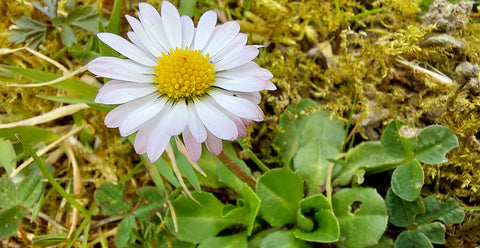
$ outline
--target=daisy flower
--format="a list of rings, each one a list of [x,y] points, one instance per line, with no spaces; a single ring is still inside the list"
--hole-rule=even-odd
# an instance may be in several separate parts
[[[276,90],[275,85],[270,80],[273,76],[270,71],[260,67],[252,61],[258,54],[259,46],[247,45],[247,35],[241,32],[238,22],[230,21],[217,26],[217,14],[213,11],[207,11],[200,17],[196,29],[191,18],[187,16],[180,16],[178,10],[169,1],[163,1],[160,14],[152,5],[145,3],[139,3],[138,19],[127,15],[126,18],[133,30],[126,33],[130,41],[111,33],[98,33],[98,38],[126,58],[120,58],[103,56],[95,59],[88,64],[88,70],[97,76],[111,79],[99,91],[95,99],[98,104],[120,104],[105,116],[105,125],[110,128],[119,128],[120,134],[125,137],[137,132],[134,143],[135,151],[140,154],[146,153],[150,161],[155,162],[165,150],[172,136],[181,135],[189,156],[196,162],[201,156],[203,142],[212,154],[219,155],[222,150],[222,140],[233,140],[246,135],[246,126],[253,121],[262,121],[264,117],[263,111],[258,105],[261,99],[260,90]]]

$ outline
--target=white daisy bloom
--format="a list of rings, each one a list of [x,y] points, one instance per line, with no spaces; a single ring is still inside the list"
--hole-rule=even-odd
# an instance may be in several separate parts
[[[200,17],[196,29],[191,18],[187,16],[180,16],[178,10],[169,1],[163,1],[160,14],[151,4],[139,3],[139,19],[126,15],[132,30],[127,33],[130,42],[119,36],[109,33],[99,33],[98,38],[124,56],[125,59],[104,56],[95,59],[88,64],[88,70],[97,76],[111,79],[98,92],[94,102],[105,104],[121,104],[106,115],[105,123],[108,128],[119,128],[121,136],[127,136],[137,132],[134,144],[135,151],[140,154],[146,153],[150,161],[155,162],[165,150],[172,136],[182,134],[188,154],[196,162],[201,156],[203,142],[212,154],[218,155],[222,150],[222,140],[233,140],[246,135],[246,127],[252,121],[262,121],[264,117],[263,111],[258,105],[261,99],[260,90],[275,90],[276,86],[270,80],[273,76],[270,71],[260,67],[252,61],[258,54],[258,46],[246,45],[247,35],[241,32],[238,22],[230,21],[217,26],[217,14],[213,11],[207,11]]]

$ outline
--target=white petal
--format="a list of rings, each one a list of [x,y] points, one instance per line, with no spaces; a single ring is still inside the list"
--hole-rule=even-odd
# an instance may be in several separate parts
[[[200,17],[195,34],[194,41],[194,50],[198,50],[198,49],[202,50],[210,39],[212,33],[216,24],[217,20],[217,16],[215,12],[211,10],[206,12]]]
[[[130,114],[128,116],[120,125],[119,130],[121,135],[125,137],[139,130],[140,126],[151,119],[163,109],[165,105],[166,101],[162,99],[155,99],[151,104],[143,106],[138,108]]]
[[[190,48],[194,48],[192,47],[191,47],[195,31],[194,25],[192,20],[190,17],[186,16],[181,16],[180,21],[181,19],[182,33],[182,39],[183,37],[182,43],[182,47],[180,48],[184,49],[187,45]]]
[[[147,96],[133,100],[127,103],[121,105],[117,107],[108,113],[105,118],[105,125],[110,128],[119,127],[124,120],[130,118],[128,117],[138,109],[148,108],[151,105],[157,100],[157,94],[152,94]]]
[[[164,28],[162,24],[162,19],[160,15],[156,9],[151,5],[142,1],[139,5],[139,12],[138,14],[141,22],[147,34],[151,37],[157,42],[157,47],[162,47],[162,51],[166,53],[171,49],[174,49],[166,37]]]
[[[249,77],[232,79],[227,78],[215,77],[215,79],[214,86],[222,88],[228,90],[244,92],[252,92],[264,90],[267,86],[267,81],[260,78],[253,77]]]
[[[120,80],[136,82],[143,83],[153,83],[154,74],[154,69],[151,67],[144,66],[132,61],[128,59],[123,59],[112,57],[105,57],[99,57],[91,61],[87,66],[88,70],[97,76]]]
[[[261,101],[261,94],[258,92],[236,92],[236,91],[232,93],[234,93],[238,96],[248,100],[252,102],[253,103],[258,105]]]
[[[187,106],[188,116],[188,120],[187,124],[189,129],[191,132],[197,143],[201,143],[204,142],[207,136],[207,132],[202,122],[199,117],[195,108],[195,104],[190,102]]]
[[[165,114],[163,121],[165,128],[164,130],[166,134],[172,136],[180,134],[185,128],[187,124],[188,115],[187,110],[187,106],[185,102],[186,101],[179,101],[169,108],[169,109]]]
[[[220,106],[234,114],[239,117],[250,119],[257,121],[262,121],[264,116],[263,117],[263,112],[258,106],[254,104],[250,101],[237,96],[233,93],[218,89],[212,89],[209,93],[212,97]]]
[[[157,91],[157,87],[153,84],[141,84],[124,81],[118,80],[110,80],[99,90],[94,102],[105,104],[119,104],[127,102],[147,95],[156,91]]]
[[[163,1],[161,8],[161,15],[166,36],[170,44],[174,47],[184,48],[182,47],[182,28],[180,20],[179,12],[174,5],[167,1]]]
[[[219,138],[213,135],[212,133],[208,132],[208,134],[205,143],[208,150],[214,155],[218,156],[221,152],[223,148],[222,140]]]
[[[152,135],[149,140],[149,142],[147,148],[147,155],[150,161],[153,163],[162,155],[169,143],[171,136],[165,134],[160,128],[156,128],[152,133]]]
[[[267,81],[267,87],[264,89],[269,90],[275,90],[277,89],[276,85],[271,82],[272,81]]]
[[[162,118],[166,108],[164,107],[162,111],[154,116],[148,121],[143,124],[139,129],[135,137],[134,146],[135,150],[138,154],[142,154],[147,152],[147,149],[149,140],[157,126],[160,126]]]
[[[244,46],[241,50],[233,51],[232,52],[225,55],[220,61],[216,62],[215,63],[215,71],[221,71],[231,69],[249,62],[253,59],[258,56],[259,51],[258,49],[252,46]]]
[[[201,156],[202,151],[202,147],[201,143],[197,143],[195,139],[190,131],[188,127],[182,132],[183,138],[183,140],[188,154],[193,161],[198,161]]]
[[[145,51],[149,51],[148,50],[142,42],[138,36],[134,31],[128,31],[127,34],[127,36],[131,42],[141,49]],[[152,53],[150,51],[150,54],[154,57]]]
[[[221,111],[224,112],[235,124],[237,128],[238,132],[238,137],[246,137],[247,131],[246,126],[242,120],[242,119],[230,112],[224,109]]]
[[[158,44],[153,37],[151,37],[148,35],[140,21],[133,17],[126,14],[126,18],[132,28],[132,29],[142,43],[148,51],[152,53],[155,57],[159,57],[162,56],[162,52],[166,52],[166,50]]]
[[[238,50],[240,50],[246,45],[248,38],[247,34],[242,33],[238,33],[235,37],[231,42],[216,54],[214,56],[210,56],[210,62],[215,63],[223,59],[223,57],[227,55],[232,52],[234,52]]]
[[[200,100],[195,100],[195,104],[196,110],[201,120],[207,129],[213,134],[219,138],[229,140],[234,140],[238,137],[238,132],[236,126],[231,119],[230,119],[223,113],[212,104],[208,101],[210,101],[209,97],[206,97]]]
[[[221,50],[236,37],[240,30],[240,25],[234,21],[230,21],[216,27],[215,28],[211,38],[208,44],[202,51],[203,55],[207,54],[211,57],[217,54]]]
[[[153,56],[145,54],[140,48],[134,45],[123,38],[117,35],[109,33],[98,33],[97,36],[100,40],[121,54],[130,59],[140,64],[148,66],[156,66],[156,62]]]
[[[266,80],[270,80],[273,76],[273,75],[269,70],[259,67],[255,62],[251,61],[240,66],[227,70],[216,72],[217,77],[218,76],[230,78],[243,77],[246,75],[258,77],[262,78]]]

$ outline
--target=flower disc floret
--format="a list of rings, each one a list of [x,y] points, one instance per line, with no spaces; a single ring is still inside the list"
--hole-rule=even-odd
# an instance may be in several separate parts
[[[166,95],[171,99],[175,100],[185,98],[199,96],[203,95],[213,85],[215,72],[214,70],[214,65],[209,63],[209,54],[203,56],[200,50],[189,50],[187,46],[185,49],[179,49],[178,46],[175,50],[171,49],[169,54],[163,53],[161,57],[158,58],[158,64],[154,67],[156,76],[154,81],[160,93]]]

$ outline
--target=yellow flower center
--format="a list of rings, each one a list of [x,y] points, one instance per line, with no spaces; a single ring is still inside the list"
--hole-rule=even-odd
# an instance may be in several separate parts
[[[206,93],[207,89],[213,85],[214,77],[215,73],[214,69],[214,65],[209,63],[209,55],[203,56],[200,50],[188,50],[187,46],[184,50],[177,47],[174,52],[171,48],[169,54],[162,54],[163,56],[158,58],[158,64],[154,67],[156,76],[154,81],[160,93],[167,95],[170,98],[174,100],[202,95]]]

